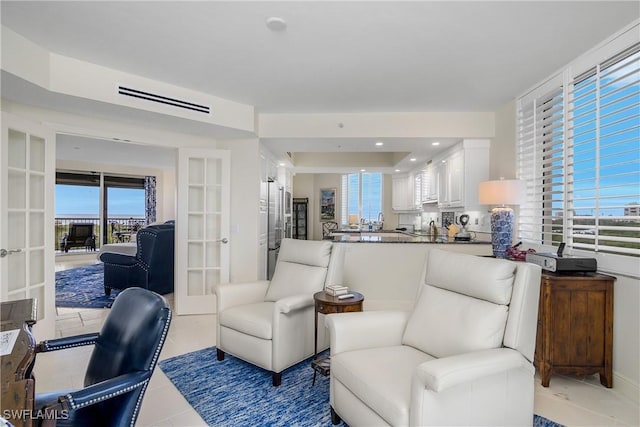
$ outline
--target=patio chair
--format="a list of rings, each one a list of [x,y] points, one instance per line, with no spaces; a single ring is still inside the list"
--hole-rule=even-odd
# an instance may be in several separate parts
[[[69,226],[69,231],[62,239],[61,244],[61,248],[66,254],[71,247],[84,247],[88,250],[96,250],[95,236],[94,231],[94,224],[90,223],[71,223]]]

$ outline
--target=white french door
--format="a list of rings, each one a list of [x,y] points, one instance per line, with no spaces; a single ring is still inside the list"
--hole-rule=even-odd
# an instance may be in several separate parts
[[[55,336],[55,226],[54,222],[55,136],[54,131],[37,123],[2,112],[2,132],[0,158],[0,300],[7,301],[29,298],[37,298],[37,324],[32,328],[37,340],[51,338]]]
[[[225,150],[180,148],[178,152],[176,244],[175,302],[177,314],[195,314],[214,313],[216,308],[215,285],[228,282],[229,278],[230,176],[230,152]]]

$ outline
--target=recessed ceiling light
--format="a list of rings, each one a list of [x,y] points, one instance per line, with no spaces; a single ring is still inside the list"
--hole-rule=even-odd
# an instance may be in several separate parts
[[[431,146],[432,144],[432,146],[436,146],[440,145],[440,142],[435,141],[437,142],[432,142]]]
[[[377,146],[382,146],[385,144],[381,141],[378,141],[374,144]]]
[[[271,17],[266,20],[266,24],[267,28],[273,31],[278,32],[283,31],[285,30],[287,25],[285,20],[279,17]]]
[[[414,158],[411,158],[409,160],[412,162],[414,162],[418,159]]]
[[[395,169],[394,172],[400,172],[400,169]]]
[[[366,169],[360,169],[360,172],[366,172]]]
[[[284,162],[280,162],[279,165],[280,166],[285,166],[285,163]]]

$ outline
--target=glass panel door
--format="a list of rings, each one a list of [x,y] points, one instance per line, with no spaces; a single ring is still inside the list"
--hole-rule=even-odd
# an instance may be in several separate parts
[[[176,310],[178,314],[215,313],[215,286],[220,283],[226,283],[229,279],[229,175],[229,151],[210,150],[180,149],[179,154],[178,181],[178,207],[176,227]]]
[[[0,296],[2,301],[7,301],[31,298],[37,299],[37,323],[33,329],[38,339],[53,338],[55,325],[54,276],[54,249],[53,193],[55,169],[55,137],[51,131],[35,123],[7,114],[3,114],[2,140],[0,162],[0,173],[2,185],[0,191]]]

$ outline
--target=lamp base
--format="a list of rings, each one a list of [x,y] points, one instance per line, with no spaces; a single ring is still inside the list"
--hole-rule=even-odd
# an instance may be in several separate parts
[[[491,215],[491,232],[493,253],[496,258],[506,258],[506,250],[512,245],[514,216],[514,212],[511,208],[505,207],[501,207],[499,208],[493,208]]]

